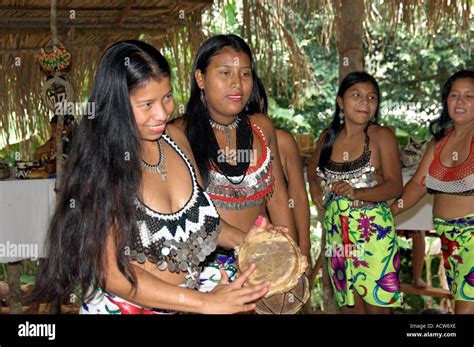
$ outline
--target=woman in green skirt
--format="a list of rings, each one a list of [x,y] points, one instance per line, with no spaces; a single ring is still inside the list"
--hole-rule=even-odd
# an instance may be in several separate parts
[[[380,93],[377,82],[372,76],[364,72],[354,72],[345,77],[338,90],[335,115],[329,127],[322,132],[308,167],[308,175],[313,200],[319,208],[325,210],[324,223],[326,238],[325,254],[328,258],[329,273],[337,301],[343,313],[390,313],[392,307],[401,306],[399,277],[400,259],[393,218],[386,201],[395,198],[401,194],[402,182],[398,148],[395,136],[391,130],[377,124],[380,100]]]
[[[441,240],[445,268],[448,285],[455,300],[455,313],[474,314],[474,70],[462,70],[452,75],[445,84],[442,93],[443,108],[440,116],[431,123],[430,130],[434,138],[427,148],[415,174],[404,188],[401,198],[392,203],[391,208],[395,215],[414,206],[420,199],[428,193],[434,195],[433,213],[435,229]]]

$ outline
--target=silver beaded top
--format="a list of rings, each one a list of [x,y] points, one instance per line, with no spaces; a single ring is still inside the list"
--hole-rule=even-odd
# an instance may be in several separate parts
[[[262,205],[272,196],[274,188],[274,181],[271,150],[266,143],[264,134],[258,126],[252,125],[261,141],[263,149],[262,156],[258,161],[262,161],[261,165],[250,172],[246,173],[245,177],[242,176],[228,177],[239,184],[229,184],[229,179],[217,170],[211,167],[209,174],[209,183],[206,190],[210,195],[216,207],[225,210],[239,210]],[[258,194],[259,198],[253,198]],[[261,194],[266,191],[268,193]]]
[[[187,203],[179,210],[173,213],[160,213],[147,206],[137,198],[136,207],[138,233],[135,238],[135,245],[130,257],[140,263],[144,263],[146,259],[156,264],[159,270],[168,270],[172,272],[187,272],[185,284],[187,288],[199,289],[199,277],[201,270],[200,263],[215,250],[220,229],[220,218],[210,198],[199,185],[192,165],[176,144],[166,135],[161,136],[178,154],[186,164],[192,179],[192,193]]]
[[[321,183],[321,188],[323,192],[323,201],[326,205],[330,201],[334,194],[330,186],[330,185],[339,181],[346,181],[354,188],[369,188],[377,185],[375,168],[372,163],[371,156],[371,152],[369,148],[369,138],[367,134],[363,153],[360,157],[353,161],[345,162],[335,162],[330,159],[324,168],[317,167],[316,171]]]

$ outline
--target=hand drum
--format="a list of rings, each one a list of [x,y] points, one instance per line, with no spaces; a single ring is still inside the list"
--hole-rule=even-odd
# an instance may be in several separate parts
[[[271,285],[267,294],[256,303],[256,312],[260,314],[295,314],[309,298],[309,283],[304,273],[308,265],[306,257],[302,255],[299,248],[291,238],[284,233],[278,232],[263,231],[250,238],[237,249],[238,257],[237,265],[241,271],[254,263],[256,264],[256,270],[247,278],[246,285],[252,285],[261,283],[266,281],[270,281]]]

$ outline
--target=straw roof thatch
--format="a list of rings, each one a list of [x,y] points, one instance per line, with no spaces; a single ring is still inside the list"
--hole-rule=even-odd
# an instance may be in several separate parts
[[[110,0],[106,1],[96,0],[57,0],[57,36],[62,45],[72,53],[73,63],[68,78],[75,91],[75,101],[81,103],[83,95],[87,95],[99,57],[107,46],[116,41],[126,39],[141,38],[159,47],[166,41],[168,47],[173,47],[173,43],[180,39],[188,43],[194,53],[202,39],[200,27],[201,11],[212,4],[212,0]],[[5,77],[0,80],[0,137],[11,131],[20,138],[26,138],[35,132],[44,138],[49,134],[48,124],[51,113],[46,107],[41,96],[41,88],[46,79],[33,55],[43,47],[51,47],[53,43],[51,31],[51,0],[2,0],[0,7],[0,70]],[[31,144],[26,144],[21,150],[22,154],[31,156]]]

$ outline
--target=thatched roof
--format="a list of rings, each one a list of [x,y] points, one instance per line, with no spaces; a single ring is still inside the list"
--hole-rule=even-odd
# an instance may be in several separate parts
[[[68,47],[96,46],[101,47],[111,42],[144,34],[149,35],[151,39],[159,39],[171,31],[188,23],[188,15],[195,12],[200,12],[206,6],[212,4],[212,0],[160,0],[110,0],[106,1],[96,0],[59,0],[57,8],[57,26],[60,39]],[[9,54],[19,49],[23,52],[29,49],[33,52],[51,42],[51,29],[50,25],[51,9],[51,0],[3,0],[0,6],[0,53]]]
[[[213,0],[107,0],[57,0],[56,22],[57,36],[61,44],[71,52],[73,57],[73,65],[68,78],[76,92],[74,101],[82,101],[83,95],[87,95],[96,66],[102,53],[107,46],[116,41],[126,39],[141,38],[162,49],[164,41],[171,51],[177,39],[186,35],[186,42],[196,49],[201,40],[200,20],[202,10],[211,5]],[[0,7],[0,70],[7,76],[0,81],[0,136],[11,132],[22,138],[28,138],[34,131],[44,138],[49,134],[48,124],[51,113],[45,106],[41,96],[41,89],[45,79],[33,55],[44,47],[51,47],[53,43],[51,31],[51,0],[2,0]],[[21,148],[22,154],[31,153],[30,143]]]

